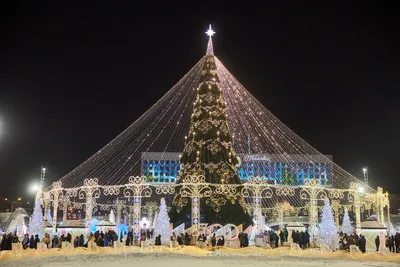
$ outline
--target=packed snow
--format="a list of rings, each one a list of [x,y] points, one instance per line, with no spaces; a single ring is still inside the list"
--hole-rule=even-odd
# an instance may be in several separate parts
[[[203,249],[193,246],[170,248],[165,246],[140,248],[135,246],[123,247],[117,249],[109,247],[97,247],[91,252],[88,248],[36,250],[32,249],[18,252],[8,251],[2,251],[0,257],[0,266],[5,267],[17,266],[42,267],[61,267],[76,266],[95,267],[110,266],[111,262],[113,267],[132,266],[133,261],[139,261],[141,267],[154,266],[172,267],[179,266],[189,266],[193,267],[208,266],[220,267],[225,266],[239,266],[243,265],[255,267],[269,265],[278,267],[291,265],[296,266],[328,266],[333,267],[338,266],[342,267],[373,266],[400,266],[400,254],[385,252],[349,253],[344,251],[328,252],[322,252],[318,249],[294,250],[289,247],[282,247],[275,249],[267,249],[256,247],[249,247],[238,249],[234,249],[226,247],[218,248],[207,248]]]

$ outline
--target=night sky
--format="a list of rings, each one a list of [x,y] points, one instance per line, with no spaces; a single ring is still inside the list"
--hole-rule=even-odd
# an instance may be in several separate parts
[[[205,2],[187,3],[186,8],[170,5],[162,7],[155,4],[147,7],[139,6],[132,1],[122,4],[114,2],[90,1],[73,2],[53,1],[58,3],[37,5],[17,3],[13,7],[3,8],[0,49],[0,119],[1,123],[0,148],[0,197],[34,199],[28,192],[27,186],[39,178],[41,164],[47,167],[47,185],[66,174],[104,146],[134,121],[170,89],[205,53],[207,37],[204,33],[211,22],[216,33],[213,37],[215,54],[242,84],[285,124],[322,153],[332,155],[335,162],[357,177],[362,177],[361,167],[368,166],[370,183],[373,187],[382,186],[391,193],[400,192],[399,166],[400,136],[400,106],[397,101],[400,95],[399,32],[395,10],[386,4],[361,5],[311,6],[285,4],[280,7],[276,4],[250,8],[245,3],[229,8]]]

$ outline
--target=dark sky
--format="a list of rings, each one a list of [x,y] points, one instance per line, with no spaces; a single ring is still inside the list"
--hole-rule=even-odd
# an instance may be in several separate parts
[[[361,168],[367,164],[372,185],[380,185],[390,192],[400,192],[398,169],[398,154],[400,150],[399,59],[399,32],[395,10],[382,0],[370,5],[348,5],[324,6],[283,3],[281,7],[273,1],[264,7],[246,7],[246,1],[231,8],[206,2],[188,2],[184,8],[170,4],[162,7],[155,4],[147,7],[139,6],[130,0],[123,4],[110,1],[107,5],[100,1],[48,1],[53,3],[31,5],[15,2],[14,6],[2,9],[0,60],[0,119],[3,125],[0,140],[0,197],[28,197],[26,186],[39,177],[41,164],[49,169],[47,176],[49,183],[70,171],[106,144],[134,121],[173,86],[205,53],[207,38],[204,33],[210,22],[216,32],[214,43],[215,54],[246,88],[283,122],[322,153],[332,155],[335,162],[356,176],[361,177]]]

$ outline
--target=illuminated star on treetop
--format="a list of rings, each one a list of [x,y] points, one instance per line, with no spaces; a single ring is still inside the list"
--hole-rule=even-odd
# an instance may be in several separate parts
[[[210,23],[209,28],[207,31],[208,32],[205,32],[211,39],[212,35],[213,35],[216,33],[212,30],[211,25]]]

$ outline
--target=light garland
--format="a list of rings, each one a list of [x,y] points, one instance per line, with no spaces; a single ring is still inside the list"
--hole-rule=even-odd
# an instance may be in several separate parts
[[[113,203],[117,197],[123,197],[122,190],[129,176],[141,176],[143,163],[142,158],[144,152],[155,152],[162,157],[158,159],[168,158],[171,153],[179,154],[178,160],[185,160],[184,147],[195,152],[193,156],[198,158],[193,165],[181,166],[181,170],[195,170],[193,174],[201,174],[207,171],[218,173],[225,163],[233,167],[235,171],[246,163],[245,156],[271,157],[275,162],[284,165],[286,174],[294,175],[297,183],[294,187],[279,185],[285,178],[270,180],[270,169],[260,178],[273,184],[266,184],[275,188],[277,197],[261,198],[260,207],[264,208],[273,207],[284,198],[294,207],[304,207],[309,200],[300,197],[301,186],[306,185],[307,179],[318,179],[322,181],[322,173],[317,171],[323,163],[329,169],[324,178],[328,183],[317,186],[346,191],[352,183],[359,184],[374,198],[375,191],[341,168],[330,159],[322,154],[298,136],[280,121],[247,91],[214,55],[211,37],[214,32],[210,36],[206,55],[175,85],[158,101],[123,132],[92,156],[60,180],[71,201],[76,202],[77,194],[85,178],[98,179],[98,187],[109,188],[94,198],[87,206]],[[209,151],[212,156],[227,150],[226,158],[219,161],[207,161],[203,151]],[[219,172],[221,176],[220,180],[225,186],[230,185],[235,174],[225,170]],[[300,166],[307,165],[308,170],[314,170],[320,177],[297,177],[304,169]],[[206,140],[201,140],[202,135],[214,131],[216,144]],[[127,198],[127,206],[132,205],[134,198]],[[316,204],[320,206],[323,200],[317,197]],[[202,81],[203,74],[210,78]],[[190,125],[194,119],[198,125]],[[365,204],[371,209],[371,201]],[[43,191],[52,190],[51,186]],[[341,199],[347,199],[346,193]],[[261,160],[254,160],[255,165]],[[249,179],[256,178],[249,174]],[[246,201],[251,201],[251,194]],[[162,192],[171,192],[171,188],[167,190]],[[166,200],[171,202],[172,198]],[[154,201],[159,199],[148,199]]]

